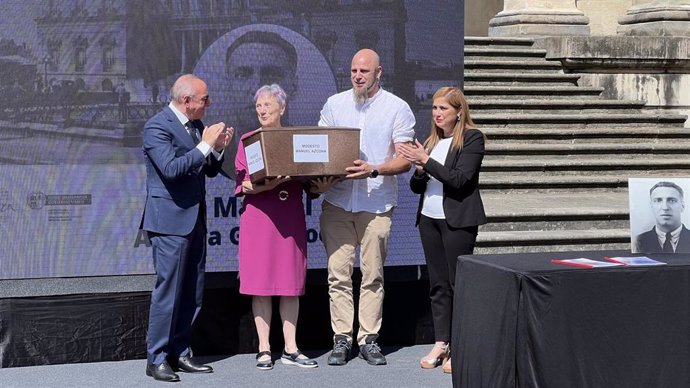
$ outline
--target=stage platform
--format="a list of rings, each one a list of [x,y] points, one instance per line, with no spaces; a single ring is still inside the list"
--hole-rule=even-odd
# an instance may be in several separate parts
[[[442,373],[442,369],[424,370],[419,367],[419,359],[431,349],[432,345],[417,345],[406,347],[384,347],[383,350],[387,357],[388,365],[382,366],[371,366],[361,359],[357,358],[350,361],[346,366],[326,366],[326,359],[330,350],[305,352],[312,357],[318,357],[319,367],[314,369],[303,369],[293,366],[284,365],[278,362],[273,370],[261,371],[255,368],[255,354],[239,354],[231,356],[199,357],[203,361],[207,362],[216,370],[210,375],[180,374],[182,382],[174,384],[158,382],[145,375],[145,360],[70,364],[8,368],[0,369],[0,387],[7,388],[50,387],[76,388],[85,387],[196,387],[213,388],[218,387],[270,387],[274,388],[315,387],[345,388],[362,387],[392,388],[439,387],[452,387],[451,375]],[[280,355],[276,352],[274,358]]]
[[[155,280],[153,275],[79,278],[18,279],[0,281],[0,370],[5,368],[82,363],[114,362],[143,359],[146,355],[146,333],[150,296]],[[197,356],[216,357],[220,355],[253,354],[257,349],[258,341],[251,311],[251,297],[239,294],[237,273],[208,273],[203,306],[196,323],[191,345]],[[423,267],[387,267],[383,324],[378,342],[383,346],[413,346],[433,343],[433,333],[428,294],[428,281]],[[297,343],[303,351],[317,351],[332,346],[326,271],[321,269],[308,270],[306,292],[300,299],[300,314],[297,333]],[[275,350],[283,348],[277,298],[274,298],[274,317],[271,332],[271,343]],[[358,276],[355,276],[355,290],[359,287]]]

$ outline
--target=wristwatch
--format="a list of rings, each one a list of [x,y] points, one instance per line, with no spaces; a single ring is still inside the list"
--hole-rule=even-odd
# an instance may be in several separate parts
[[[379,174],[379,171],[377,169],[373,169],[370,174],[370,178],[377,178]]]

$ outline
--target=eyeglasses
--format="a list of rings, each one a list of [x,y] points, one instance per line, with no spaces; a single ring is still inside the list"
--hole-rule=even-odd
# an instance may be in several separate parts
[[[199,98],[199,101],[203,103],[207,103],[210,99],[210,96],[208,95],[206,95]],[[190,99],[193,99],[197,96],[192,95],[191,94]]]

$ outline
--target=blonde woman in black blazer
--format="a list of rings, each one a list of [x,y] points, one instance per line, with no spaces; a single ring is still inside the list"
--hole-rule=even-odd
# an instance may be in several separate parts
[[[475,128],[469,113],[465,96],[460,89],[453,87],[443,87],[433,95],[432,124],[430,135],[423,144],[405,145],[400,153],[417,167],[409,182],[413,192],[421,195],[417,216],[417,222],[424,251],[429,275],[431,305],[435,336],[435,345],[429,353],[420,360],[420,367],[428,369],[443,365],[443,372],[451,373],[449,348],[456,262],[458,256],[473,253],[479,225],[486,223],[486,217],[479,189],[479,171],[483,159],[485,138],[481,131]]]

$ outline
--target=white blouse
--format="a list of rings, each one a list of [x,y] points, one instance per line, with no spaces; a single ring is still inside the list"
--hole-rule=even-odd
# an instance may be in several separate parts
[[[423,206],[421,212],[425,216],[435,219],[446,219],[443,207],[443,184],[431,175],[424,194]],[[444,164],[451,146],[452,138],[448,137],[440,140],[439,142],[430,153],[430,158],[442,164]]]

